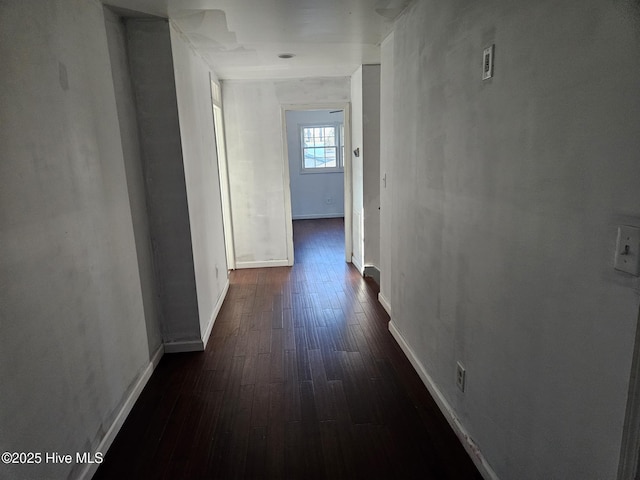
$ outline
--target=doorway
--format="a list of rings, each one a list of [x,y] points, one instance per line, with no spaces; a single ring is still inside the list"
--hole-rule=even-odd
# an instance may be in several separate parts
[[[288,187],[284,189],[288,197],[289,220],[291,226],[288,233],[290,240],[290,258],[294,259],[293,244],[293,221],[327,218],[344,218],[345,242],[344,258],[346,262],[351,262],[351,188],[350,117],[348,104],[331,104],[327,105],[291,105],[283,106],[282,110],[285,159],[285,180]]]

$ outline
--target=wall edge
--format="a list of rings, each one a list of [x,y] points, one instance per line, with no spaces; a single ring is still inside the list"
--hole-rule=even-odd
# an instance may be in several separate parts
[[[230,285],[230,281],[228,277],[222,291],[215,305],[214,310],[202,337],[202,342],[205,349],[209,339],[215,322],[224,302]]]

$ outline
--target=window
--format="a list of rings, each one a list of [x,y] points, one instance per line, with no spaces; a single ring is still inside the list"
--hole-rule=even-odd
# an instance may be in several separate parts
[[[323,125],[301,126],[302,166],[302,171],[308,173],[323,173],[335,171],[342,171],[343,165],[343,150],[341,138],[342,137],[341,124],[335,124],[331,125]]]

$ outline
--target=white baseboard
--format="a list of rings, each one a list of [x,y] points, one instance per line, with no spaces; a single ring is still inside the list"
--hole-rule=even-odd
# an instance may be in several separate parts
[[[293,264],[287,259],[282,260],[273,260],[263,261],[241,262],[236,262],[236,269],[262,268],[269,267],[273,267],[290,266]]]
[[[352,256],[351,261],[352,263],[361,274],[362,276],[364,272],[364,269],[362,265],[358,262],[354,256]]]
[[[341,213],[337,213],[315,214],[311,214],[293,215],[292,220],[316,219],[329,218],[344,218],[344,212]]]
[[[382,293],[383,292],[379,292],[378,295],[378,300],[385,310],[390,317],[391,317],[391,306],[389,302],[386,298]]]
[[[145,369],[127,398],[109,429],[93,453],[95,458],[95,453],[99,452],[103,454],[103,458],[113,442],[143,390],[155,369],[159,363],[164,353],[164,348],[161,344],[152,357],[149,364]],[[78,476],[78,480],[90,480],[96,472],[100,464],[96,463],[92,463],[85,466]]]
[[[482,453],[477,445],[470,436],[465,428],[456,416],[454,410],[445,398],[411,348],[397,328],[392,319],[389,323],[389,330],[411,363],[440,409],[484,479],[491,480],[499,480],[496,474],[486,461]]]
[[[214,323],[221,308],[229,288],[229,278],[226,283],[221,294],[218,299],[211,317],[201,339],[183,341],[167,342],[164,343],[164,349],[165,353],[179,353],[199,351],[204,351],[212,330]]]
[[[196,340],[180,341],[172,342],[168,342],[164,343],[164,349],[165,353],[181,353],[199,351],[204,351],[205,347],[203,342],[200,338]]]
[[[221,294],[218,299],[211,317],[205,331],[202,336],[202,341],[204,348],[206,348],[213,326],[221,309],[229,288],[230,283],[228,277],[225,285]]]
[[[363,271],[363,276],[372,278],[379,286],[380,284],[380,269],[375,265],[365,265]]]

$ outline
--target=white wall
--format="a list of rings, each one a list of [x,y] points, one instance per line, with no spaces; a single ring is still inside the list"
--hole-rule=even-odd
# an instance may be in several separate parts
[[[283,120],[281,116],[281,106],[287,104],[345,103],[349,101],[349,78],[322,78],[314,79],[265,81],[224,81],[222,86],[229,169],[235,250],[238,268],[268,265],[286,265],[290,262],[288,223],[285,202],[283,131]]]
[[[364,262],[364,266],[374,266],[379,269],[380,263],[380,143],[381,136],[380,123],[380,75],[381,69],[380,65],[362,65],[362,72],[362,117],[362,138],[361,159],[363,166],[363,190]]]
[[[188,45],[172,26],[171,30],[171,42],[174,66],[176,90],[188,206],[197,295],[200,329],[202,339],[206,343],[205,335],[211,328],[224,297],[228,283],[228,274],[225,250],[221,201],[211,99],[210,75],[215,76],[201,58]]]
[[[148,210],[161,315],[161,325],[164,343],[199,342],[201,338],[200,317],[196,281],[192,229],[189,208],[183,151],[196,148],[185,143],[191,139],[182,139],[174,70],[174,59],[168,21],[161,19],[133,19],[126,19],[127,42],[132,83],[135,94],[145,178]]]
[[[639,280],[615,272],[612,266],[617,224],[640,224],[640,96],[634,94],[640,81],[637,4],[631,2],[545,1],[524,4],[449,2],[417,1],[397,23],[393,41],[393,54],[383,57],[394,65],[383,69],[383,111],[393,108],[393,162],[386,162],[390,204],[381,232],[392,249],[388,282],[394,329],[433,390],[438,392],[500,479],[551,478],[610,479],[616,476],[639,303]],[[495,78],[481,81],[482,49],[495,42]],[[458,359],[467,368],[466,392],[456,389],[454,371]]]
[[[364,156],[363,133],[363,92],[362,85],[363,71],[361,65],[351,77],[351,100],[352,104],[351,123],[351,151],[359,150],[359,157],[351,152],[352,164],[351,174],[352,188],[352,261],[358,270],[362,273],[364,268],[364,259],[363,194],[363,160]]]
[[[0,3],[0,125],[0,299],[0,381],[2,388],[0,407],[0,451],[81,453],[95,449],[150,362],[149,347],[132,217],[102,5],[96,1],[50,1],[10,0]],[[1,465],[2,478],[75,478],[83,467],[78,465],[42,463],[38,465]]]
[[[302,154],[300,130],[302,126],[343,123],[344,119],[344,112],[329,113],[334,110],[287,110],[286,115],[287,141],[287,152],[289,161],[292,219],[302,219],[344,217],[344,172],[312,173],[302,173]],[[349,154],[348,150],[345,154]]]
[[[395,89],[393,85],[394,71],[393,51],[394,47],[393,32],[381,43],[381,61],[380,84],[385,87],[380,90],[380,213],[380,269],[381,273],[379,299],[390,314],[390,296],[391,286],[390,282],[392,266],[391,253],[393,249],[393,232],[385,232],[382,230],[391,226],[391,208],[393,204],[390,187],[386,184],[390,182],[389,173],[395,158],[393,142],[394,136],[394,113],[393,102]]]
[[[380,65],[361,65],[351,77],[352,117],[352,150],[359,149],[359,157],[352,153],[353,215],[353,263],[362,272],[365,266],[373,266],[379,269],[380,261],[380,100]]]
[[[145,184],[139,137],[134,93],[132,88],[126,42],[126,32],[123,20],[109,10],[104,9],[105,21],[120,132],[133,226],[145,316],[148,342],[151,356],[163,341],[159,321],[161,314],[159,309],[151,239],[145,192]]]

